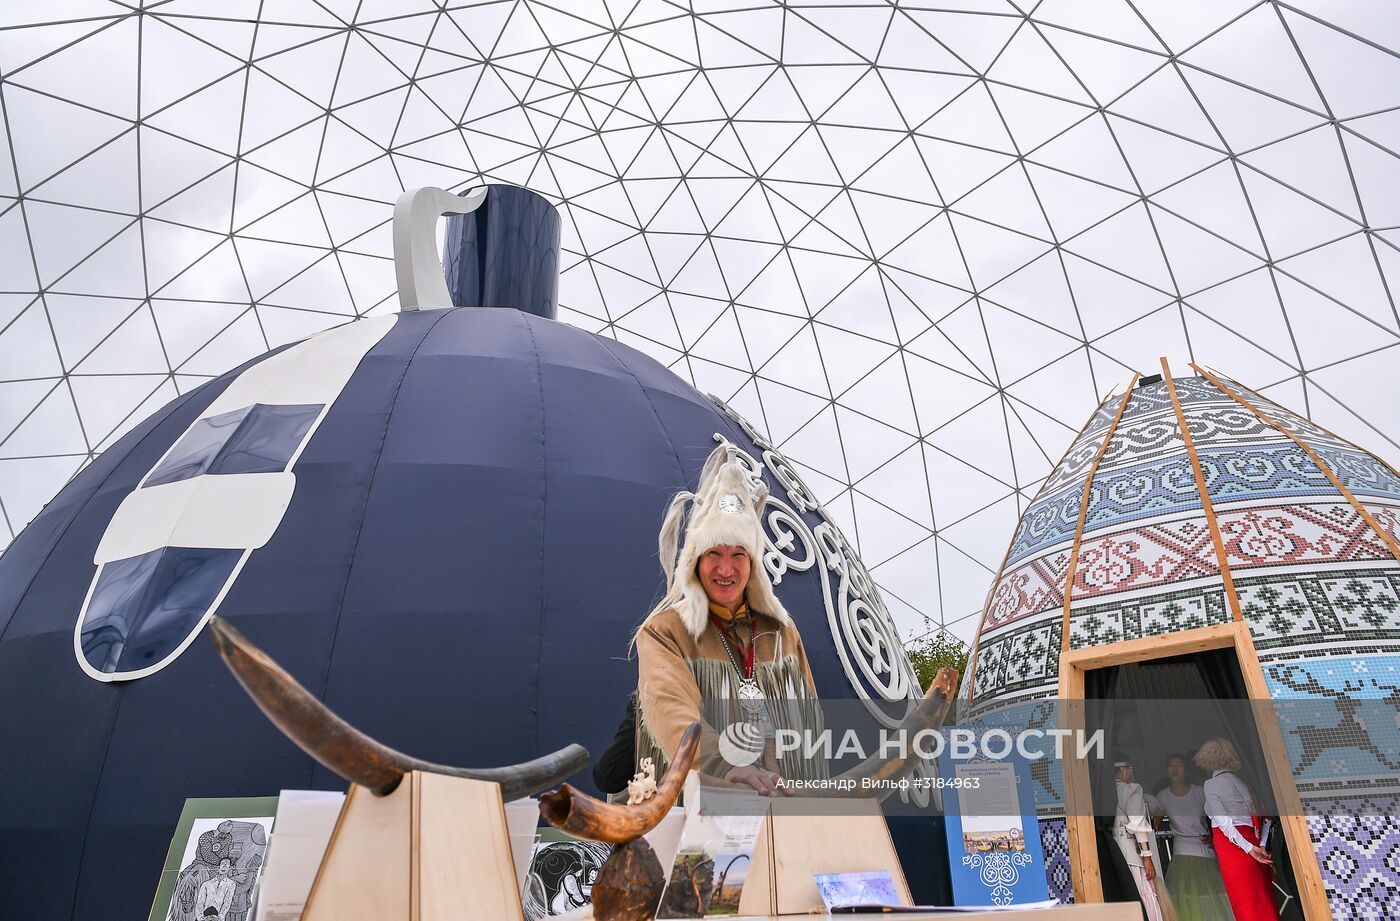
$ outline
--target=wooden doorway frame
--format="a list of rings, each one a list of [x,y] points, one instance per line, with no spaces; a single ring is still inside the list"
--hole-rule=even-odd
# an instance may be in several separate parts
[[[1174,633],[1067,651],[1060,658],[1059,693],[1063,729],[1084,730],[1084,701],[1085,673],[1093,669],[1217,649],[1233,648],[1251,700],[1270,700],[1270,695],[1247,625],[1238,621]],[[1279,725],[1271,711],[1256,721],[1271,787],[1281,814],[1280,822],[1291,860],[1300,903],[1307,921],[1332,921],[1315,849],[1310,838]],[[1062,760],[1071,876],[1075,902],[1103,902],[1103,898],[1087,761],[1067,758]]]

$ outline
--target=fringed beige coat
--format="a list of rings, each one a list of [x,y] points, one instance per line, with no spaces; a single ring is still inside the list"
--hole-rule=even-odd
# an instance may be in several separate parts
[[[709,623],[698,641],[688,632],[676,611],[668,610],[652,614],[636,634],[636,648],[639,661],[637,759],[653,757],[658,777],[670,762],[688,725],[697,720],[702,721],[702,736],[693,769],[722,779],[733,766],[719,753],[719,734],[730,724],[745,719],[739,704],[738,675],[714,626]],[[821,711],[801,638],[794,626],[756,612],[749,615],[753,620],[755,643],[755,677],[763,691],[774,728],[821,730]],[[762,764],[789,779],[815,780],[828,776],[825,760],[803,758],[798,750],[778,759],[771,743],[766,746]],[[739,619],[739,636],[747,640],[748,632],[744,619]]]

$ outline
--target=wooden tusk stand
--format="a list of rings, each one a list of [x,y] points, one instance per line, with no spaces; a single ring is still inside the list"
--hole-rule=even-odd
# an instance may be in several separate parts
[[[773,916],[826,913],[814,876],[820,874],[886,870],[890,873],[901,901],[906,906],[913,904],[903,871],[878,802],[872,799],[823,800],[824,814],[812,815],[812,801],[774,799],[756,842],[752,868],[740,899],[739,915]]]
[[[351,785],[302,915],[302,921],[525,921],[500,787],[493,783],[413,770],[392,793],[379,798],[363,786]],[[911,904],[907,884],[883,816],[874,800],[828,800],[824,815],[811,815],[811,803],[775,799],[763,822],[739,908],[741,917],[772,918],[823,912],[813,874],[873,870],[889,870],[904,905]],[[1124,921],[1138,916],[1135,905],[1074,905],[1042,912],[1011,912],[1000,915],[1011,921]],[[945,919],[952,917],[937,911],[908,917]]]
[[[360,785],[351,786],[310,893],[301,921],[456,921],[479,918],[497,921],[523,921],[519,884],[515,871],[500,788],[496,783],[415,771],[407,773],[395,791],[379,798]]]

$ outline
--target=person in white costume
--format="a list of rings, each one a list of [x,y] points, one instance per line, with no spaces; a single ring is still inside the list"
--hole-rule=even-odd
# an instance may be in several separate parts
[[[1148,921],[1172,921],[1174,914],[1164,910],[1163,897],[1157,879],[1160,862],[1153,827],[1149,818],[1145,795],[1141,785],[1133,782],[1133,766],[1125,755],[1114,754],[1116,797],[1116,811],[1112,831],[1133,877]]]

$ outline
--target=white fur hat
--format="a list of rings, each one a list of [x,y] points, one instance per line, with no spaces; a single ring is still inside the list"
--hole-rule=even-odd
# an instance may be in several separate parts
[[[705,460],[697,493],[682,491],[671,502],[659,536],[660,559],[667,581],[667,594],[655,610],[676,609],[689,633],[698,641],[708,625],[708,598],[696,572],[699,558],[711,548],[724,545],[744,547],[750,557],[750,573],[745,595],[750,609],[774,618],[786,626],[791,618],[775,594],[762,560],[766,545],[760,517],[768,492],[766,485],[752,474],[727,446],[721,445]],[[678,551],[678,539],[687,502],[693,505],[684,529],[684,539]]]

